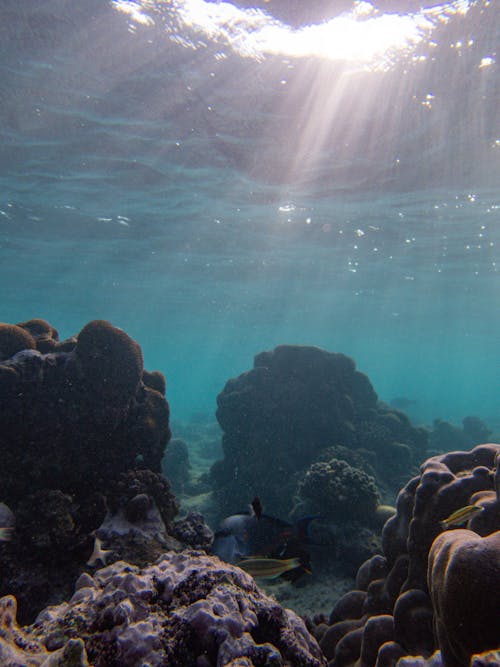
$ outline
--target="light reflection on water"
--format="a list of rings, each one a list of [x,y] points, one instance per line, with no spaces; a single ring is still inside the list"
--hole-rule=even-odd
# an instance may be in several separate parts
[[[0,63],[0,285],[3,321],[21,321],[38,316],[48,318],[65,336],[77,332],[89,320],[99,316],[123,327],[143,345],[148,367],[166,371],[174,415],[189,414],[194,405],[211,411],[224,381],[251,366],[253,354],[281,343],[315,344],[352,355],[384,399],[405,394],[419,399],[419,419],[462,418],[469,411],[486,417],[498,413],[498,373],[492,360],[498,349],[498,250],[500,242],[498,85],[494,9],[487,2],[453,3],[400,17],[375,12],[359,3],[355,12],[306,30],[227,3],[188,2],[84,3],[56,0],[36,5],[37,19],[26,23],[26,10],[12,2]],[[353,31],[404,19],[406,45],[384,32],[386,48],[363,39],[364,52],[325,35],[350,22]]]
[[[466,15],[472,3],[466,0],[457,0],[408,14],[384,13],[376,9],[367,1],[354,2],[351,10],[319,23],[293,28],[259,9],[242,9],[228,2],[213,2],[202,0],[177,0],[173,2],[161,0],[139,0],[135,2],[124,0],[112,0],[116,9],[128,15],[131,21],[140,25],[153,25],[155,14],[167,18],[167,30],[178,43],[194,49],[206,46],[204,39],[225,46],[242,56],[260,59],[268,55],[296,58],[316,57],[349,62],[375,69],[388,67],[402,55],[410,55],[423,40],[429,41],[436,26],[446,22],[455,15]],[[186,37],[185,30],[193,31],[194,37]]]

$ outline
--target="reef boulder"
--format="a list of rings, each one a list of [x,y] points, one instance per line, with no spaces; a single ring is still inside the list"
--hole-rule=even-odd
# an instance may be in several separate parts
[[[141,348],[127,333],[102,320],[89,322],[77,336],[60,342],[57,330],[44,320],[34,319],[14,325],[0,324],[0,486],[3,500],[15,516],[15,529],[12,541],[3,543],[0,552],[0,594],[13,593],[18,597],[20,615],[24,620],[45,604],[66,592],[91,554],[93,539],[90,533],[98,528],[109,509],[117,513],[121,506],[133,520],[141,517],[154,502],[166,527],[171,526],[177,505],[167,480],[161,477],[161,461],[170,436],[168,403],[164,395],[165,383],[162,374],[144,372]]]
[[[427,435],[422,429],[414,428],[404,414],[378,402],[377,395],[367,376],[356,369],[354,361],[345,355],[307,346],[282,345],[269,352],[262,352],[255,357],[253,369],[227,382],[217,399],[217,419],[224,433],[222,444],[225,457],[213,465],[211,474],[214,491],[222,515],[230,514],[237,508],[245,506],[256,494],[260,496],[267,512],[285,516],[291,508],[299,477],[330,447],[341,445],[350,450],[357,449],[369,452],[378,475],[388,484],[398,489],[401,475],[408,472],[409,467],[423,458]]]

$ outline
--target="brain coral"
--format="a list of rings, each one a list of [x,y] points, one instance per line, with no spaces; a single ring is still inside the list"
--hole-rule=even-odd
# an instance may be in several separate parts
[[[420,655],[428,659],[437,648],[442,648],[445,667],[467,667],[471,653],[489,649],[496,636],[500,645],[499,575],[500,554],[498,538],[500,527],[499,500],[496,489],[500,489],[500,445],[486,443],[466,452],[453,452],[428,459],[421,467],[421,474],[407,483],[398,496],[396,514],[385,524],[382,535],[383,555],[374,556],[359,568],[355,589],[339,600],[332,611],[328,628],[320,627],[320,645],[333,667],[342,667],[360,660],[362,666],[393,665],[404,655]],[[453,530],[444,533],[440,522],[458,509],[469,504],[480,504],[484,510],[469,522],[469,530]],[[429,587],[426,579],[429,563]]]
[[[60,651],[71,640],[83,639],[89,662],[95,667],[160,667],[164,665],[219,667],[240,665],[253,666],[324,667],[326,663],[316,642],[308,632],[304,624],[292,611],[284,609],[260,591],[251,577],[241,570],[198,552],[167,553],[154,565],[141,569],[120,561],[98,571],[93,577],[83,574],[77,582],[75,592],[70,601],[44,610],[32,627],[19,630],[11,623],[11,632],[23,632],[33,645],[45,644],[49,650]],[[0,634],[0,654],[13,638],[6,632]],[[2,598],[0,606],[13,598]],[[30,650],[29,644],[25,650],[27,655]]]
[[[223,441],[224,459],[215,463],[211,473],[214,491],[222,513],[229,513],[244,505],[256,494],[260,496],[267,511],[285,515],[290,510],[296,487],[296,476],[317,460],[324,449],[333,445],[343,445],[350,448],[362,448],[376,453],[375,464],[380,460],[379,475],[399,481],[402,469],[421,459],[427,438],[424,432],[411,426],[406,416],[378,403],[376,394],[367,376],[357,370],[354,361],[343,354],[330,352],[315,347],[282,345],[269,352],[262,352],[255,357],[253,369],[227,382],[217,399],[217,419],[224,432]]]

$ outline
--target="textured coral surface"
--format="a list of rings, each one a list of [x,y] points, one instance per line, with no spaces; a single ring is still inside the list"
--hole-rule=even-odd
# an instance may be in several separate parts
[[[0,651],[13,644],[16,634],[28,638],[37,651],[61,651],[70,639],[82,639],[90,662],[95,667],[117,667],[170,666],[187,667],[239,665],[256,666],[323,667],[326,663],[316,642],[308,632],[303,622],[291,611],[285,610],[259,590],[252,578],[241,570],[198,552],[167,553],[154,565],[141,569],[120,561],[98,571],[94,576],[82,575],[77,582],[75,593],[69,602],[49,608],[40,614],[34,626],[21,630],[13,626],[0,636]],[[23,646],[19,650],[30,656],[30,646]],[[4,607],[12,599],[2,598]],[[41,662],[25,663],[39,666]]]
[[[499,540],[500,520],[498,490],[500,486],[500,444],[484,444],[466,452],[453,452],[428,459],[421,467],[421,474],[409,481],[399,494],[396,514],[385,524],[382,537],[383,555],[376,555],[361,566],[358,572],[355,590],[342,597],[333,609],[328,623],[319,625],[315,631],[322,648],[332,667],[343,667],[358,661],[360,666],[393,665],[404,656],[422,656],[423,665],[436,649],[442,650],[431,664],[443,664],[447,667],[467,667],[472,654],[500,647],[500,544]],[[454,529],[444,533],[441,522],[457,510],[469,504],[478,504],[484,509],[468,523],[468,529]],[[430,551],[429,570],[430,595],[427,577]]]
[[[67,595],[92,552],[93,536],[109,509],[117,512],[122,503],[130,516],[140,516],[140,507],[154,502],[168,528],[177,511],[177,505],[167,481],[160,477],[162,456],[170,436],[168,404],[162,392],[166,383],[160,373],[144,373],[141,347],[123,331],[102,320],[89,322],[77,336],[61,342],[56,329],[43,320],[35,319],[15,325],[0,324],[0,478],[1,498],[15,514],[15,529],[12,541],[2,544],[0,551],[0,594],[13,593],[18,599],[20,617],[24,622],[46,604]]]

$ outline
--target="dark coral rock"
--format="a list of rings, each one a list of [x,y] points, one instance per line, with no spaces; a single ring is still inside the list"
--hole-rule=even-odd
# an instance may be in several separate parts
[[[317,643],[297,616],[260,592],[252,578],[239,569],[197,552],[166,554],[154,565],[141,569],[120,561],[100,570],[92,577],[86,574],[78,580],[75,593],[69,602],[43,611],[32,629],[34,640],[59,634],[63,640],[80,637],[84,639],[89,661],[95,667],[137,667],[141,665],[176,665],[197,666],[204,665],[259,665],[299,667],[325,667],[326,663]]]
[[[80,335],[75,351],[41,354],[35,350],[24,350],[0,365],[1,420],[0,451],[3,463],[0,475],[4,500],[10,505],[33,490],[51,488],[75,495],[87,496],[89,491],[104,489],[108,480],[121,472],[134,467],[140,456],[144,465],[158,471],[165,446],[170,436],[168,404],[158,392],[136,385],[140,382],[142,358],[138,346],[123,332],[108,325],[91,323]],[[119,364],[119,370],[113,370],[113,363]],[[119,351],[112,349],[115,341]]]
[[[487,442],[492,432],[484,422],[479,417],[473,416],[467,416],[462,420],[463,430],[466,435],[473,441],[473,444],[478,444],[483,442]]]
[[[370,618],[367,622],[364,627],[361,648],[360,652],[359,667],[369,667],[376,663],[377,658],[380,647],[386,643],[394,639],[394,624],[392,616],[388,615],[380,615]]]
[[[369,651],[365,653],[362,662],[368,667],[394,664],[402,656],[416,653],[424,656],[413,664],[425,665],[440,664],[430,656],[437,645],[441,646],[445,667],[466,667],[473,652],[494,648],[499,639],[498,622],[500,615],[499,564],[500,514],[498,510],[497,483],[500,476],[500,444],[478,445],[469,452],[453,452],[428,459],[421,467],[421,474],[407,483],[398,496],[396,513],[385,525],[383,531],[383,555],[374,557],[360,568],[357,578],[358,589],[366,590],[360,622],[365,628],[370,619],[383,615],[390,615],[394,621],[394,640],[381,645],[377,655]],[[334,666],[360,660],[361,646],[358,636],[363,634],[363,627],[353,628],[353,621],[339,620],[334,613],[331,627],[323,631],[321,642],[332,637],[335,650]],[[470,530],[453,530],[444,533],[440,522],[461,507],[475,503],[484,508],[469,524]],[[348,656],[337,658],[337,651]],[[361,599],[359,592],[353,592],[357,599]],[[426,581],[429,567],[429,589]],[[328,657],[332,656],[330,640]]]
[[[469,444],[469,439],[465,433],[459,428],[444,420],[438,419],[434,419],[433,426],[429,439],[429,445],[431,449],[440,452],[458,450],[463,450],[467,448]]]
[[[162,462],[162,469],[164,474],[170,481],[175,492],[179,494],[184,492],[185,487],[189,481],[190,477],[190,469],[189,454],[187,444],[182,440],[178,438],[174,438],[169,443],[164,455]]]
[[[377,554],[363,563],[363,565],[358,570],[356,578],[356,588],[362,591],[367,591],[371,582],[375,580],[384,578],[387,574],[387,561],[382,555]]]
[[[249,498],[259,495],[267,512],[285,516],[293,503],[297,475],[319,459],[326,448],[339,445],[378,452],[393,441],[409,447],[412,464],[420,460],[425,449],[426,433],[414,428],[402,413],[391,412],[377,402],[377,396],[367,376],[356,370],[354,361],[341,353],[331,353],[315,347],[282,345],[269,352],[262,352],[255,357],[253,369],[227,382],[217,399],[217,419],[224,432],[223,441],[224,459],[213,465],[212,483],[222,514],[226,514],[247,503]],[[392,481],[400,478],[400,468],[392,466],[392,460],[389,456],[379,470]],[[408,460],[401,449],[398,460]]]
[[[352,590],[342,596],[337,602],[332,610],[329,620],[329,624],[332,625],[342,620],[355,619],[359,619],[363,614],[363,608],[366,598],[366,591],[358,590]]]
[[[31,613],[35,613],[53,589],[55,597],[65,589],[64,577],[69,573],[61,564],[70,559],[81,567],[89,556],[88,534],[99,526],[106,510],[106,495],[120,476],[135,468],[147,468],[159,474],[165,447],[170,437],[168,403],[161,393],[142,384],[142,355],[139,345],[124,332],[103,321],[90,322],[76,338],[59,343],[57,331],[44,320],[30,320],[17,326],[0,325],[0,347],[13,336],[17,343],[8,351],[16,354],[0,360],[0,485],[3,499],[18,518],[16,539],[0,552],[0,591],[7,591],[15,564],[16,592],[23,615],[32,590]],[[145,492],[152,495],[168,525],[176,514],[175,500],[165,481],[152,480]],[[48,561],[47,550],[51,550],[51,561],[45,575],[37,570]],[[33,517],[40,511],[39,521],[31,526],[29,514],[30,503]],[[30,544],[30,555],[23,544]]]
[[[349,632],[342,637],[336,646],[333,660],[335,667],[348,667],[353,664],[360,655],[365,626],[363,626]]]
[[[430,656],[436,647],[433,634],[433,608],[428,595],[420,590],[411,589],[406,591],[398,596],[394,608],[394,639],[412,655]]]
[[[435,613],[435,624],[438,642],[446,667],[467,667],[473,654],[493,649],[498,649],[500,645],[500,530],[486,537],[481,537],[471,531],[462,529],[449,531],[438,536],[432,546],[429,558],[428,582]]]
[[[179,510],[177,501],[172,491],[168,480],[161,475],[150,470],[144,469],[140,470],[132,470],[120,474],[107,490],[108,507],[113,515],[124,509],[127,519],[133,523],[139,521],[144,518],[151,506],[151,502],[154,502],[167,529],[172,528],[172,523]]]
[[[430,447],[434,450],[441,452],[457,450],[465,450],[481,443],[488,442],[492,432],[480,418],[473,416],[467,416],[462,421],[462,429],[450,423],[440,419],[434,420],[433,427],[430,433],[429,440]]]
[[[85,383],[101,396],[134,395],[142,378],[143,366],[142,352],[139,345],[134,341],[122,330],[112,326],[109,322],[101,320],[94,320],[86,325],[77,336],[76,354],[82,366]]]
[[[213,532],[206,523],[202,515],[198,512],[192,511],[182,520],[175,522],[173,530],[173,535],[181,542],[193,548],[208,550],[211,546],[213,542],[214,536]]]
[[[332,660],[334,657],[338,643],[348,634],[360,628],[364,625],[364,619],[350,619],[338,622],[331,626],[324,632],[320,641],[320,645],[321,649],[328,660]]]
[[[32,614],[40,609],[48,602],[58,602],[65,596],[71,593],[74,580],[81,570],[81,564],[85,559],[91,540],[87,533],[82,532],[78,524],[78,509],[71,497],[55,490],[37,492],[26,497],[16,508],[16,526],[12,541],[4,544],[0,552],[0,596],[12,592],[18,599],[20,610],[19,617],[23,622],[32,619]]]
[[[56,347],[59,340],[59,336],[57,330],[46,321],[42,319],[32,319],[28,321],[20,323],[17,325],[29,333],[34,338],[37,350],[42,353],[47,353],[53,351]]]
[[[164,375],[159,371],[154,371],[150,372],[144,369],[142,375],[142,380],[145,385],[150,388],[155,390],[164,396],[166,392],[166,380]]]
[[[314,463],[307,471],[299,486],[299,495],[305,499],[312,513],[319,513],[338,522],[350,522],[354,520],[369,523],[373,521],[375,511],[379,499],[375,481],[360,469],[354,468],[344,461],[333,459],[327,462]]]
[[[373,664],[377,667],[394,667],[398,664],[398,660],[404,657],[406,654],[405,650],[396,642],[389,641],[381,646],[378,651],[376,662],[371,664]]]
[[[131,498],[126,504],[124,510],[127,520],[132,523],[138,522],[144,519],[151,507],[151,498],[145,493],[139,493]]]
[[[36,349],[36,344],[34,339],[29,332],[23,329],[22,327],[5,323],[0,323],[0,361],[8,359],[12,357],[17,353],[23,350],[32,349]]]

